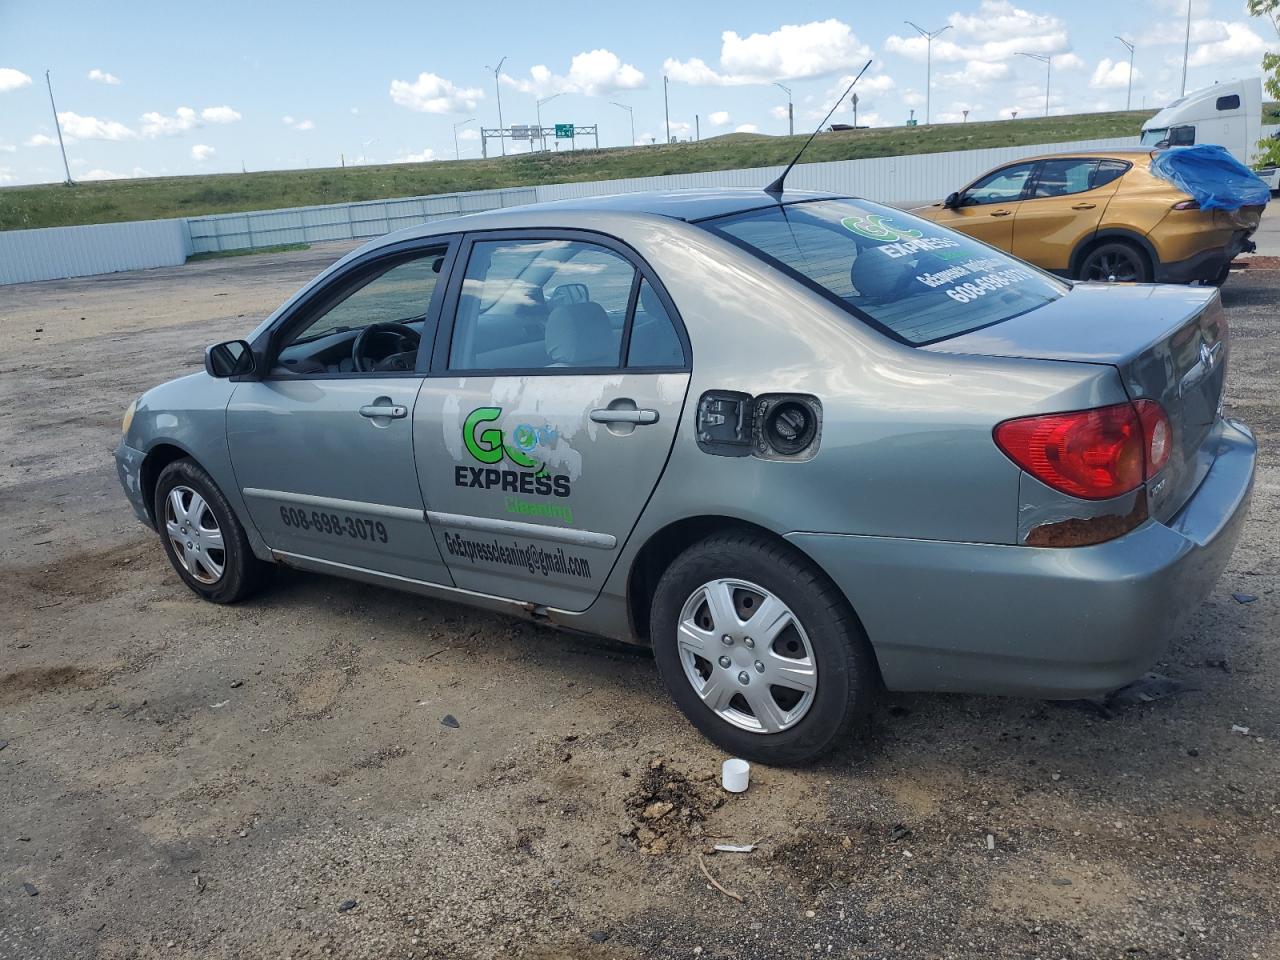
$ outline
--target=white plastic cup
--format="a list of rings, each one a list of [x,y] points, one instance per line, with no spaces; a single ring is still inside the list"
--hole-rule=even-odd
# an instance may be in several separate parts
[[[724,761],[722,767],[722,786],[727,792],[740,793],[748,789],[750,774],[750,764],[743,759],[733,758]]]

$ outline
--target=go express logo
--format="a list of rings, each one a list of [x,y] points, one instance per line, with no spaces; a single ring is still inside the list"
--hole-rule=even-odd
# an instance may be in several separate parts
[[[455,466],[455,486],[498,490],[527,495],[566,497],[571,495],[571,479],[566,475],[549,473],[544,461],[536,456],[539,448],[551,446],[558,440],[558,432],[547,424],[539,427],[523,423],[513,430],[509,440],[501,428],[493,424],[501,417],[502,407],[482,407],[471,411],[463,425],[463,441],[468,453],[484,467],[476,467],[463,465]],[[519,469],[502,468],[505,460]]]

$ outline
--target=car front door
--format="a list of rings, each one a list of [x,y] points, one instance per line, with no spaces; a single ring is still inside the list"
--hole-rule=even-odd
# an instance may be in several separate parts
[[[1093,158],[1055,158],[1041,161],[1037,166],[1026,200],[1021,201],[1014,223],[1012,254],[1044,268],[1064,273],[1070,269],[1073,252],[1095,233],[1107,204],[1119,185],[1119,179],[1130,167],[1124,161]]]
[[[432,527],[457,587],[568,610],[583,610],[594,601],[666,465],[689,383],[689,348],[674,307],[648,268],[621,244],[594,234],[522,231],[502,234],[476,234],[465,242],[448,299],[432,372],[420,395],[414,426],[415,451]]]
[[[961,192],[956,207],[943,209],[936,218],[937,222],[1007,251],[1012,250],[1014,221],[1034,166],[1034,162],[1023,162],[1001,168],[984,176]]]
[[[260,380],[238,383],[227,408],[227,433],[232,463],[253,521],[272,550],[310,560],[448,585],[449,576],[427,522],[413,454],[412,417],[431,352],[453,246],[448,240],[402,245],[354,262],[311,293],[254,347],[263,356],[266,373]]]

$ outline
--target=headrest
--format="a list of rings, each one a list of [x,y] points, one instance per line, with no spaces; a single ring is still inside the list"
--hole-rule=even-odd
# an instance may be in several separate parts
[[[561,305],[552,310],[546,324],[544,336],[545,351],[553,365],[576,366],[616,365],[618,346],[607,313],[601,305],[593,301],[586,302]]]
[[[853,262],[850,271],[850,279],[853,286],[861,296],[873,300],[885,300],[891,298],[900,286],[906,264],[887,256],[880,250],[874,247],[862,250]]]

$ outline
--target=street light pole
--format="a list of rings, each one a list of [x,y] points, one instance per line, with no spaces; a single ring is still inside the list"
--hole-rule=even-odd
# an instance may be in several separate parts
[[[627,104],[613,101],[610,101],[611,104],[627,111],[630,117],[630,122],[631,138],[630,145],[635,146],[635,137],[634,114],[633,107]]]
[[[542,132],[542,127],[540,113],[540,109],[542,105],[562,95],[562,93],[558,93],[547,97],[536,100],[536,114],[540,141],[542,145],[542,148],[545,152],[545,138]]]
[[[461,126],[471,122],[474,122],[476,118],[471,118],[453,124],[453,134],[455,146],[455,158],[456,160],[460,159],[460,152],[458,142],[458,128]]]
[[[934,38],[951,28],[950,24],[931,32],[924,29],[911,21],[904,21],[926,39],[927,47],[926,99],[926,125],[931,124],[931,46]]]
[[[505,158],[505,136],[501,104],[500,75],[501,67],[507,58],[505,55],[498,63],[497,67],[492,68],[495,78],[495,89],[497,101],[497,106],[499,122],[499,132],[501,155]]]
[[[669,113],[669,105],[668,90],[669,82],[668,77],[664,74],[664,109],[666,132],[666,141],[669,145],[671,141]]]
[[[788,95],[788,109],[789,135],[794,136],[794,119],[792,95],[791,89],[778,82],[774,82],[774,85],[783,90]]]
[[[1131,110],[1131,100],[1132,86],[1135,45],[1122,37],[1116,35],[1115,39],[1119,40],[1129,51],[1128,89],[1126,99],[1126,111]]]
[[[68,186],[74,185],[70,172],[65,149],[62,133],[51,86],[50,71],[46,69],[46,81],[52,110],[60,148],[64,165],[65,174],[66,178],[64,184]]]
[[[1049,117],[1050,86],[1051,57],[1037,54],[1018,52],[1018,54],[1033,59],[1044,62],[1046,67],[1045,117]]]
[[[1182,72],[1181,95],[1185,97],[1186,91],[1186,82],[1189,54],[1189,47],[1192,17],[1192,7],[1191,0],[1188,0],[1187,9],[1186,31],[1184,47],[1184,60]]]

